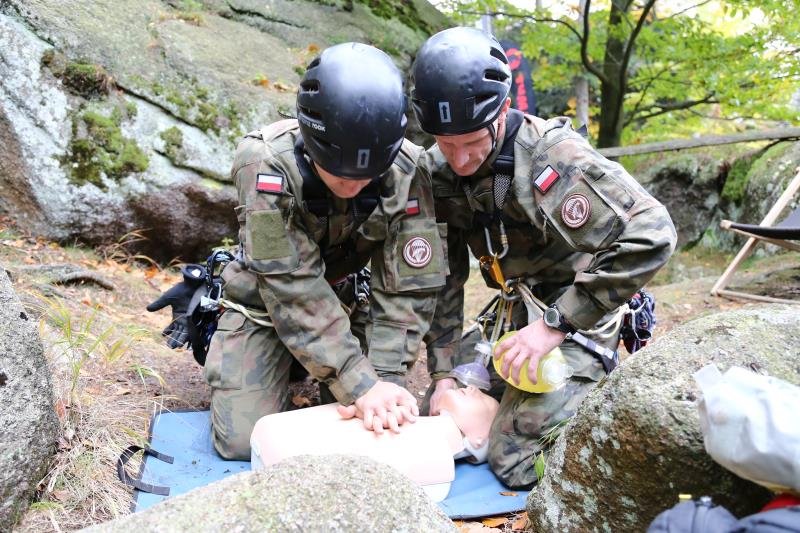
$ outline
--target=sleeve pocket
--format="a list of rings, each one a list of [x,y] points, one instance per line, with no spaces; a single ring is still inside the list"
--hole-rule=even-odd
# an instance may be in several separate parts
[[[248,268],[256,272],[264,274],[278,274],[290,272],[296,269],[300,263],[296,248],[292,244],[286,228],[286,224],[280,210],[254,210],[246,212],[246,235],[245,250]]]
[[[384,243],[384,261],[388,279],[386,283],[387,289],[399,292],[438,288],[444,284],[447,268],[444,243],[441,234],[442,228],[432,219],[403,219]]]

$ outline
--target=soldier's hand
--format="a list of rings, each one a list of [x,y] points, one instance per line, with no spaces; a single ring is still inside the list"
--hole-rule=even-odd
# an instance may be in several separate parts
[[[457,389],[458,387],[456,380],[448,377],[436,381],[434,387],[434,391],[431,397],[430,402],[429,414],[433,416],[440,414],[441,408],[439,404],[444,397],[446,391]]]
[[[396,433],[399,432],[399,426],[407,422],[413,423],[419,413],[415,398],[405,389],[395,384],[384,381],[379,381],[363,395],[354,402],[355,411],[354,415],[362,419],[365,428],[373,431],[377,434],[383,434],[385,427]]]
[[[537,372],[539,360],[562,343],[567,334],[546,325],[543,320],[540,319],[519,330],[516,334],[500,343],[494,351],[494,357],[498,360],[502,356],[502,362],[500,373],[502,377],[508,378],[510,373],[512,381],[518,384],[520,380],[520,372],[524,362],[528,361],[528,377],[533,384],[537,383]]]
[[[169,289],[145,308],[149,312],[154,312],[168,306],[172,308],[172,322],[163,329],[162,336],[166,337],[166,343],[172,349],[182,346],[188,341],[188,317],[186,316],[192,297],[197,289],[203,282],[205,275],[205,268],[199,265],[188,264],[182,267],[183,280]]]

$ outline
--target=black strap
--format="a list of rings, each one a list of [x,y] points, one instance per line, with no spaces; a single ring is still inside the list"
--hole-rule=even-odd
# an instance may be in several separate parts
[[[159,486],[144,482],[140,479],[130,475],[125,469],[125,465],[136,452],[143,451],[144,455],[148,455],[170,464],[174,463],[174,458],[156,451],[151,448],[132,445],[125,449],[117,461],[117,472],[120,480],[127,485],[143,492],[164,496],[168,496],[170,492],[170,487]]]
[[[492,213],[488,213],[478,210],[474,210],[474,221],[481,227],[491,227],[501,221],[507,227],[513,227],[523,225],[504,215],[503,208],[514,177],[514,152],[515,140],[524,119],[524,115],[520,110],[510,109],[507,115],[503,146],[492,164],[494,209]],[[466,194],[471,195],[471,189],[465,181],[464,186]]]
[[[295,159],[303,181],[303,200],[309,212],[318,217],[328,217],[330,213],[330,197],[327,187],[313,170],[304,153],[304,141],[299,135],[294,148]],[[376,177],[368,186],[361,190],[357,196],[350,201],[357,227],[363,223],[378,205],[381,193],[379,181]]]

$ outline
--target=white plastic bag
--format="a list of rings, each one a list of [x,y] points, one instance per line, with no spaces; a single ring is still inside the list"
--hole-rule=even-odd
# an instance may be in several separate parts
[[[737,475],[776,491],[800,491],[800,388],[777,378],[758,374],[739,367],[731,367],[723,376],[713,363],[693,374],[702,392],[698,407],[706,451],[717,462]]]

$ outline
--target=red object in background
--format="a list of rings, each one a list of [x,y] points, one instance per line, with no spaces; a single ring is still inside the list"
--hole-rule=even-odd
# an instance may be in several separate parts
[[[537,114],[535,95],[531,75],[531,71],[530,66],[521,51],[519,45],[512,41],[502,40],[500,42],[504,50],[509,61],[509,66],[512,71],[512,84],[510,93],[513,107],[523,112],[533,114]]]

